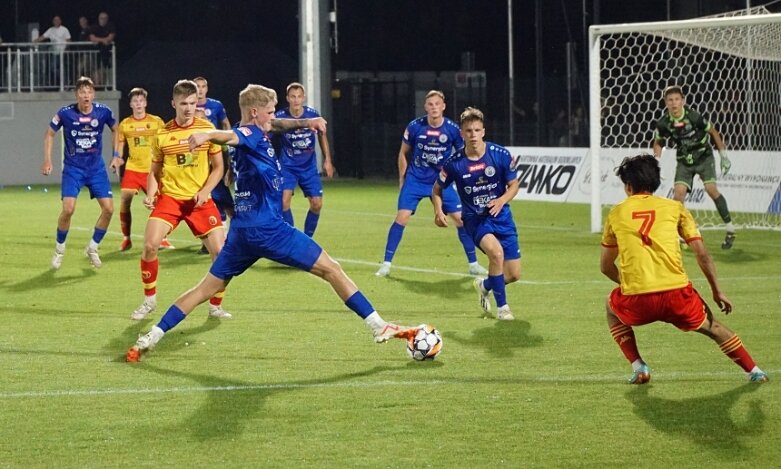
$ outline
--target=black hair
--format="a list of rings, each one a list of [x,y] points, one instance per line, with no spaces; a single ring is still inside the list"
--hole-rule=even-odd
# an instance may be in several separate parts
[[[638,154],[640,155],[631,156],[624,158],[620,165],[615,169],[615,173],[621,180],[624,184],[628,184],[631,188],[631,193],[637,193],[646,192],[653,193],[658,189],[661,183],[660,168],[658,160],[653,156],[649,154]]]

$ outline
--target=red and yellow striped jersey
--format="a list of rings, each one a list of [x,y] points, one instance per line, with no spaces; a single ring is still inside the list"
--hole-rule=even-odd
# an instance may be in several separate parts
[[[150,171],[151,155],[151,149],[150,145],[152,138],[165,125],[163,121],[160,117],[147,113],[143,119],[137,119],[132,116],[126,118],[121,121],[118,128],[118,134],[120,143],[127,142],[128,148],[128,156],[126,160],[125,168],[132,171],[148,173]]]
[[[602,236],[602,245],[606,247],[618,247],[619,255],[618,259],[621,282],[620,286],[622,294],[631,295],[670,290],[688,285],[688,277],[684,270],[679,242],[679,236],[688,242],[695,239],[701,239],[701,235],[691,214],[680,202],[648,194],[635,194],[613,207],[609,213]]]
[[[203,187],[210,173],[209,155],[220,154],[222,150],[219,145],[206,142],[194,151],[189,151],[188,137],[193,133],[210,131],[216,129],[208,120],[196,117],[191,125],[181,128],[174,119],[166,123],[163,129],[153,138],[151,147],[152,161],[163,165],[159,192],[180,200],[190,200]]]

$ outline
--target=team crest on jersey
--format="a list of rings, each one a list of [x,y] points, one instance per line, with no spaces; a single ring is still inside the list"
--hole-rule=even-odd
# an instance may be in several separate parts
[[[93,127],[98,127],[99,125],[99,123],[97,119],[93,119],[90,121],[90,125]]]
[[[469,165],[467,168],[470,173],[473,172],[481,171],[482,170],[486,167],[485,163],[478,163],[480,164],[473,165]]]
[[[208,221],[208,223],[212,226],[216,226],[217,224],[217,219],[216,217],[212,215],[213,216],[209,216]]]
[[[495,168],[491,166],[487,166],[485,169],[485,174],[486,176],[491,177],[495,175],[496,173],[496,172]]]
[[[448,140],[448,136],[445,134],[441,134],[438,139],[439,139],[440,143],[446,143]]]
[[[464,187],[464,191],[467,195],[471,194],[472,190],[471,186],[466,186]]]
[[[78,132],[76,130],[72,130],[71,133],[72,136],[75,137],[76,137],[76,136]]]
[[[238,129],[243,135],[247,137],[251,136],[252,132],[249,128],[245,127],[239,127]]]

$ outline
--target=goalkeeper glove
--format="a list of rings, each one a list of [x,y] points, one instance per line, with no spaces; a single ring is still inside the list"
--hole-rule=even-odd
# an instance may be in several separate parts
[[[726,151],[722,150],[719,151],[720,159],[720,164],[722,173],[722,177],[723,176],[727,175],[731,168],[731,163],[729,159],[727,158]]]

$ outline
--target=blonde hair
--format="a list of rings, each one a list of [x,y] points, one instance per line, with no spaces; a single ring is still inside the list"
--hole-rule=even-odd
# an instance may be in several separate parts
[[[305,89],[303,85],[301,83],[297,82],[293,82],[286,86],[286,96],[290,91],[294,89],[300,89],[305,95]]]
[[[425,100],[427,100],[432,97],[436,96],[440,97],[444,102],[445,100],[445,96],[443,92],[439,90],[431,90],[425,95]]]
[[[253,84],[248,84],[246,88],[239,93],[239,104],[241,109],[244,110],[253,107],[265,107],[270,104],[277,105],[277,94],[275,90],[261,85]]]
[[[177,81],[173,88],[173,97],[182,96],[187,97],[197,93],[197,86],[194,81],[185,79]]]
[[[472,107],[468,107],[460,114],[460,123],[462,127],[471,122],[478,121],[484,124],[484,116],[483,112],[476,108]]]

